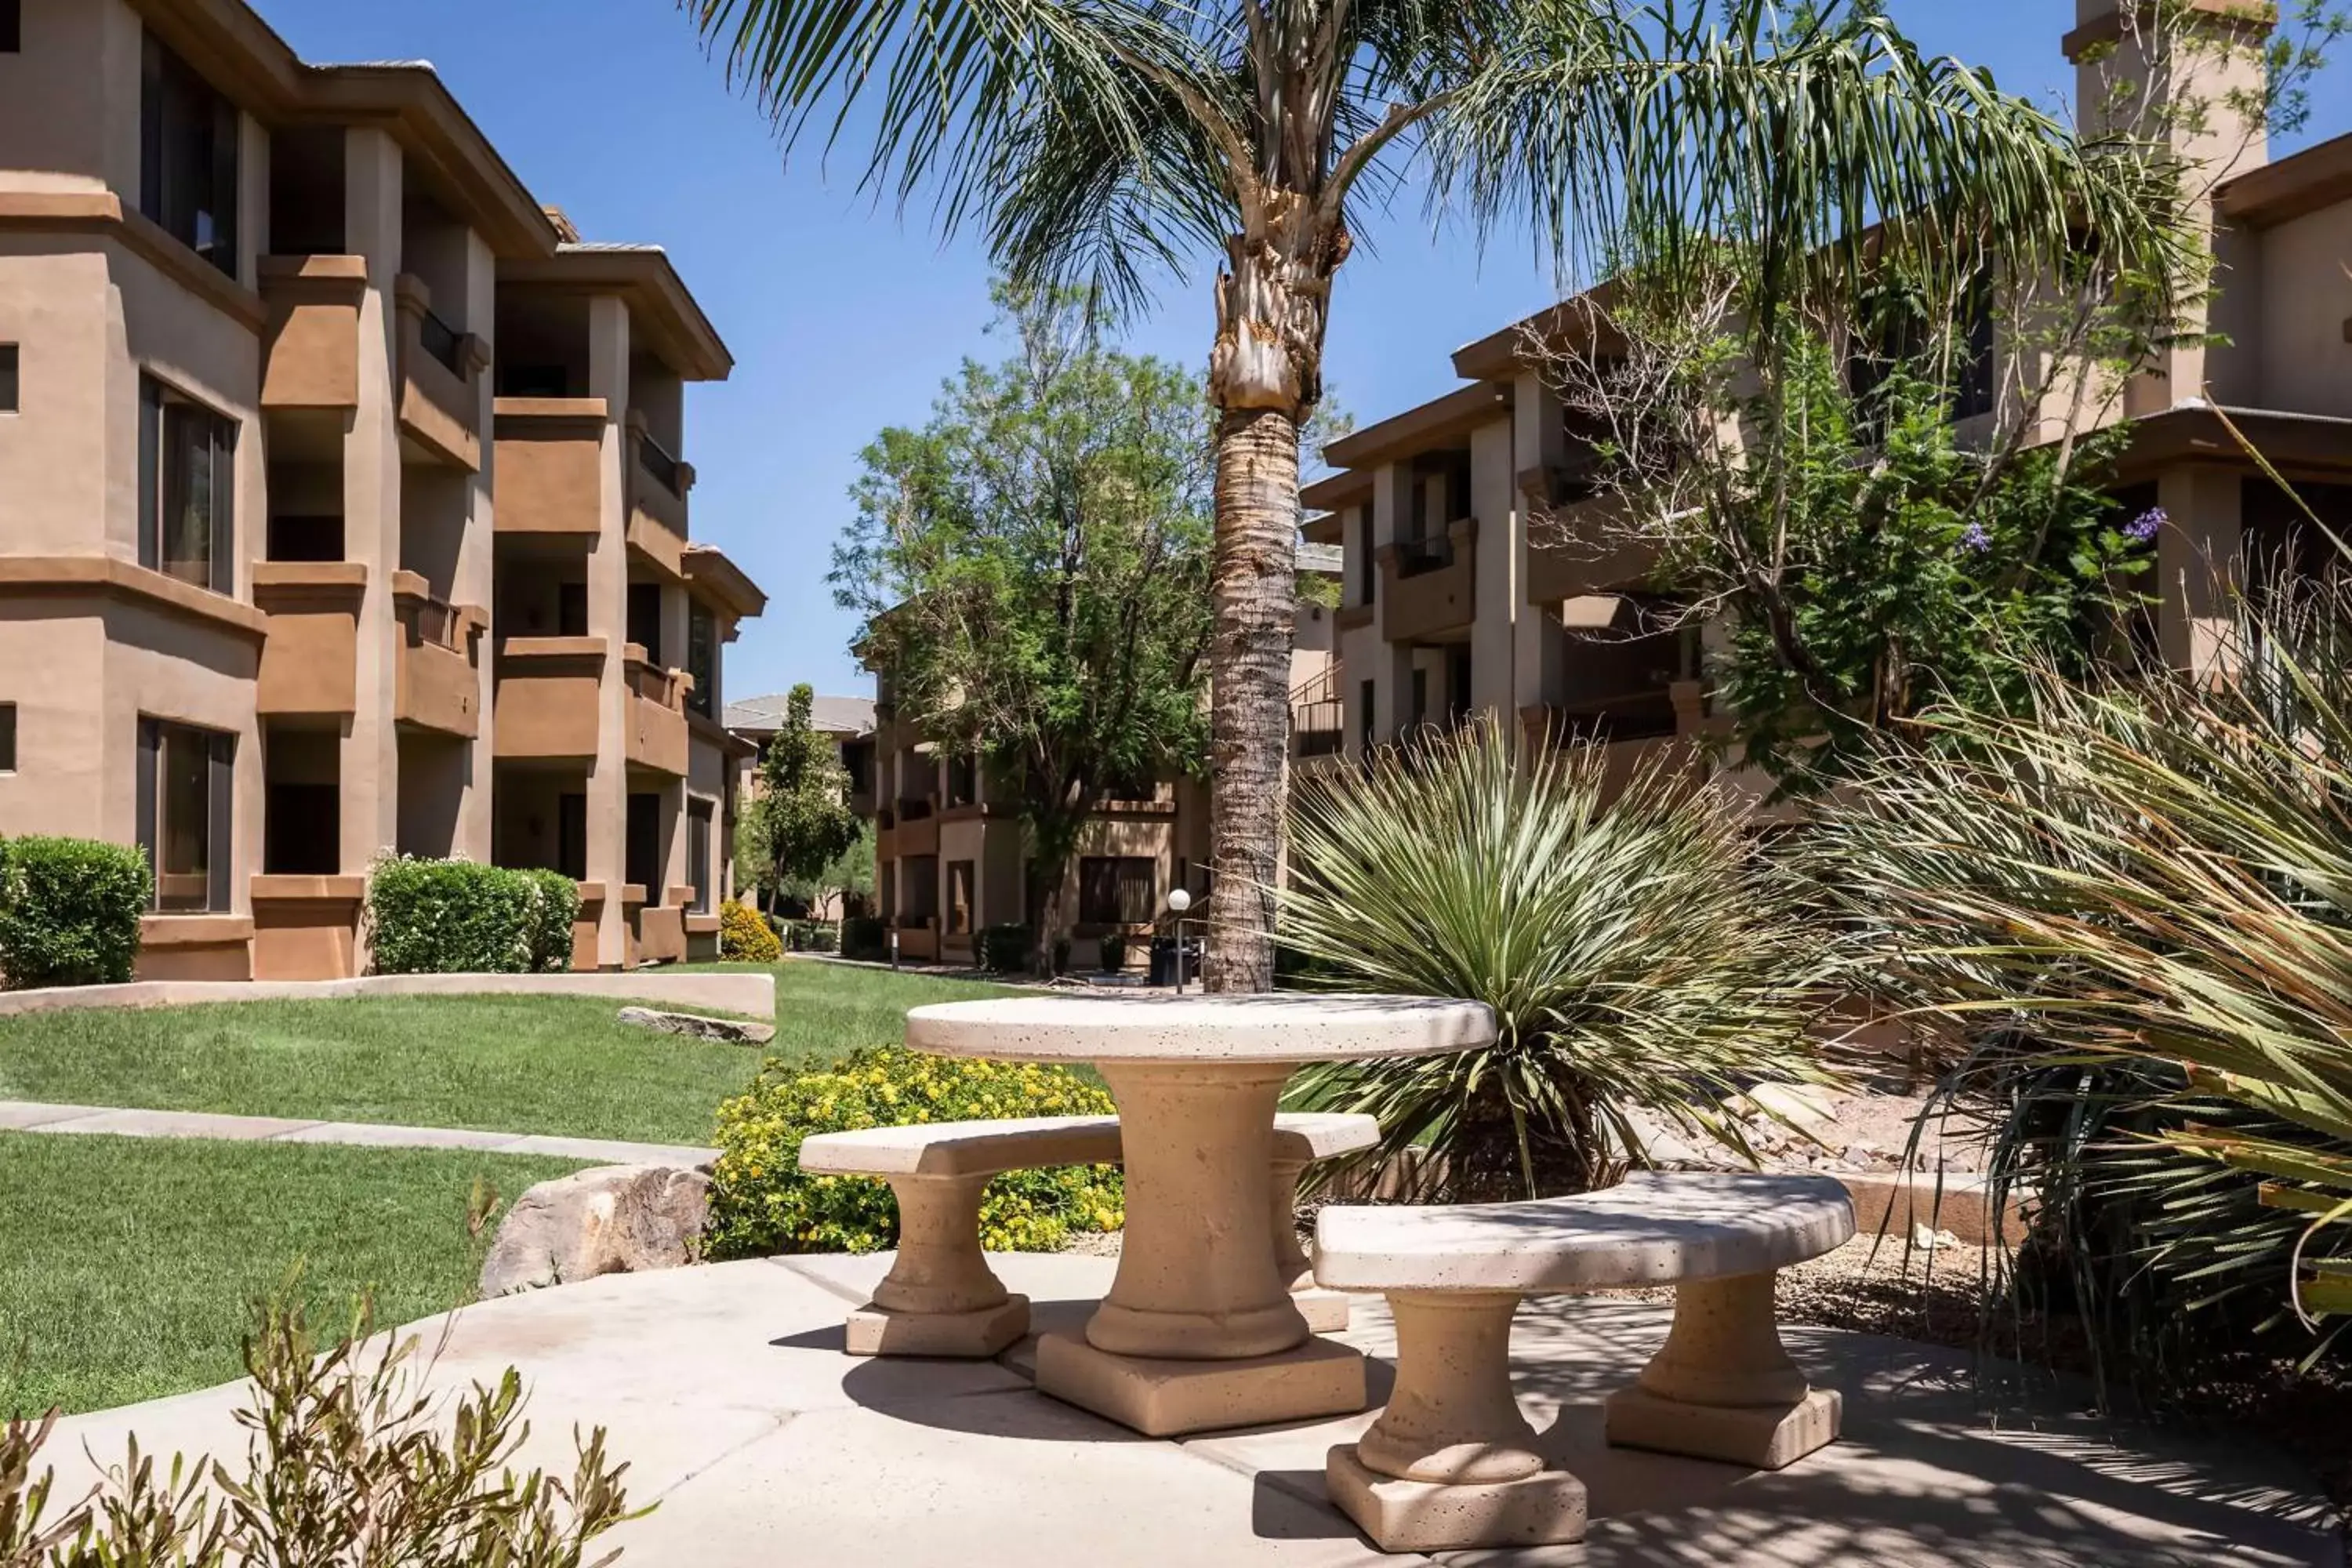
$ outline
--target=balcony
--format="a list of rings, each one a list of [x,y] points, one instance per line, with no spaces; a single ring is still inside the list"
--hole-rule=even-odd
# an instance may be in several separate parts
[[[1475,518],[1454,521],[1440,538],[1385,544],[1376,552],[1381,574],[1380,595],[1384,606],[1384,634],[1388,641],[1408,643],[1440,639],[1467,631],[1475,616],[1475,545],[1479,525]]]
[[[367,566],[357,563],[257,562],[253,566],[254,601],[268,616],[257,689],[257,711],[269,717],[343,717],[356,712],[357,620],[368,581]]]
[[[497,484],[494,526],[499,534],[596,535],[602,531],[604,514],[603,444],[607,424],[607,405],[603,398],[501,398],[494,404]]]
[[[630,694],[624,751],[627,763],[666,774],[683,776],[688,773],[688,734],[686,699],[693,681],[686,672],[650,662],[643,647],[632,643],[625,648],[624,669]]]
[[[689,537],[688,495],[696,480],[693,467],[678,458],[653,436],[643,414],[631,412],[627,428],[629,452],[625,472],[628,500],[627,541],[631,549],[674,576],[682,575],[684,546]]]
[[[401,629],[395,676],[395,721],[401,724],[467,739],[477,738],[479,727],[479,684],[478,669],[478,639],[488,626],[488,614],[477,605],[453,605],[432,596],[425,580],[415,572],[399,571],[392,576],[394,616]]]
[[[490,363],[487,347],[478,336],[458,331],[433,311],[429,290],[420,279],[403,273],[395,281],[397,373],[400,389],[398,416],[402,434],[430,458],[476,472],[481,468],[479,378]]]
[[[264,410],[353,410],[359,402],[359,326],[367,281],[364,258],[352,256],[267,256],[259,260],[261,294],[268,313],[260,402]]]
[[[499,760],[592,760],[598,754],[600,694],[606,653],[605,639],[596,637],[510,637],[499,646],[495,671],[494,707],[494,756]]]
[[[1595,594],[1619,592],[1642,585],[1656,575],[1660,559],[1659,548],[1653,541],[1621,538],[1622,530],[1612,524],[1609,502],[1591,500],[1566,505],[1530,531],[1527,601],[1532,606],[1555,606],[1562,601]]]

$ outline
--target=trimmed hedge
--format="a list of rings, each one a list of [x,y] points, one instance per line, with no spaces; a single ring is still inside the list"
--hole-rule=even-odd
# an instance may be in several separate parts
[[[859,917],[843,921],[840,946],[845,956],[867,959],[887,957],[887,930],[886,921],[878,917]]]
[[[558,872],[492,867],[468,861],[389,857],[377,860],[370,876],[367,909],[375,973],[556,973],[569,970],[579,900],[576,883]]]
[[[898,1216],[889,1186],[878,1177],[814,1175],[798,1169],[800,1145],[806,1137],[818,1132],[954,1121],[1114,1113],[1109,1094],[1061,1068],[920,1057],[896,1046],[863,1048],[831,1068],[805,1068],[772,1058],[749,1092],[720,1105],[706,1253],[714,1259],[810,1252],[872,1252],[896,1246]],[[989,1183],[979,1212],[982,1245],[990,1250],[1049,1251],[1060,1248],[1072,1232],[1116,1230],[1125,1223],[1123,1188],[1118,1169],[1106,1166],[1009,1172]]]
[[[801,919],[790,921],[787,926],[786,942],[792,952],[834,954],[839,948],[839,928],[835,922]]]
[[[720,906],[720,953],[723,961],[773,964],[782,957],[782,943],[766,921],[757,911],[731,900]]]
[[[132,978],[141,941],[141,921],[152,900],[152,876],[144,852],[137,847],[70,837],[31,837],[0,840],[0,986],[16,989],[125,983]]]

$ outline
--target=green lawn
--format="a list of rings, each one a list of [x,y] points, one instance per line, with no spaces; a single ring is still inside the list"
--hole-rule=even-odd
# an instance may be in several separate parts
[[[94,1009],[0,1018],[0,1099],[451,1127],[699,1144],[709,1142],[716,1104],[751,1081],[762,1054],[751,1048],[689,1040],[618,1025],[615,1001],[536,997],[391,998],[257,1003],[150,1010]],[[992,988],[926,976],[803,962],[778,970],[778,1037],[771,1050],[792,1059],[825,1060],[859,1046],[901,1038],[905,1010],[923,1003],[996,994]]]
[[[453,1152],[0,1133],[0,1416],[60,1406],[76,1413],[206,1386],[237,1376],[249,1301],[274,1292],[299,1261],[314,1323],[331,1332],[362,1290],[374,1291],[379,1321],[390,1326],[447,1310],[469,1300],[487,1241],[469,1235],[466,1218],[474,1180],[486,1177],[508,1203],[531,1184],[580,1168],[575,1162]]]

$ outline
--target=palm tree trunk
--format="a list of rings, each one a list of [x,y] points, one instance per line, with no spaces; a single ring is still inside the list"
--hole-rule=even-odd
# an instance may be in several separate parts
[[[1289,678],[1295,624],[1299,424],[1286,410],[1229,406],[1221,418],[1216,450],[1214,576],[1215,630],[1212,663],[1213,860],[1214,875],[1207,924],[1204,985],[1211,993],[1251,993],[1273,989],[1274,888],[1278,875],[1289,733]]]

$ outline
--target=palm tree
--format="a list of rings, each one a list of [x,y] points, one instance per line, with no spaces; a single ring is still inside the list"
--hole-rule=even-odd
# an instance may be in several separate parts
[[[828,144],[852,132],[871,142],[866,184],[903,203],[930,188],[943,229],[980,220],[994,257],[1019,282],[1085,282],[1128,307],[1202,252],[1219,258],[1208,390],[1216,413],[1212,748],[1215,800],[1208,977],[1213,990],[1268,989],[1287,735],[1300,427],[1319,400],[1331,282],[1352,248],[1350,214],[1390,199],[1411,174],[1483,236],[1520,216],[1567,267],[1616,252],[1629,235],[1672,253],[1687,235],[1735,233],[1754,247],[1762,300],[1784,298],[1822,258],[1858,267],[1868,249],[1915,243],[1949,267],[1972,269],[1993,251],[2031,262],[2066,255],[2071,226],[2086,224],[2111,244],[2143,246],[2163,204],[2147,202],[2134,160],[2104,157],[1970,68],[1922,58],[1871,0],[1832,0],[1783,13],[1768,0],[678,0],[793,145],[815,125]]]

